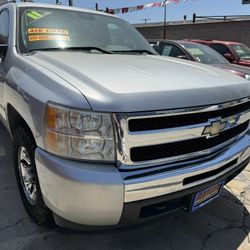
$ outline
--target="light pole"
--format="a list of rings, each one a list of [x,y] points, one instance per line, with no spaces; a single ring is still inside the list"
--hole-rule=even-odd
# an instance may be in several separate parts
[[[73,6],[73,0],[69,0],[69,6]]]
[[[164,3],[164,21],[163,30],[164,28],[163,33],[163,38],[165,41],[166,37],[166,28],[167,24],[166,17],[166,3]]]

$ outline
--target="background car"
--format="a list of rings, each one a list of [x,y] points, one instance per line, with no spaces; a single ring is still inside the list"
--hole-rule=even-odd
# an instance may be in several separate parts
[[[223,69],[233,73],[250,80],[250,69],[247,67],[232,64],[228,61],[222,56],[214,50],[209,47],[205,45],[188,41],[182,40],[178,41],[168,40],[167,40],[157,42],[153,41],[148,41],[151,45],[160,55],[181,58],[179,59],[184,59],[212,65]]]
[[[193,40],[193,39],[189,41],[191,41],[207,45],[214,49],[215,50],[223,56],[231,63],[240,65],[250,67],[250,49],[245,45],[241,43],[228,41],[207,40]]]

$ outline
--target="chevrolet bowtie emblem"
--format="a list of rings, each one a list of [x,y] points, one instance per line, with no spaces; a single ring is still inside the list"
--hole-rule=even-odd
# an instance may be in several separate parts
[[[219,120],[220,121],[217,121],[211,122],[211,125],[205,127],[204,131],[203,131],[202,135],[206,135],[207,138],[213,137],[219,135],[220,132],[224,130],[227,124],[227,121],[223,122]]]

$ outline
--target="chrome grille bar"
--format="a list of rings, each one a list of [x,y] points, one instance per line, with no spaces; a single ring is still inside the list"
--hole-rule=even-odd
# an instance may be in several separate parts
[[[130,152],[131,148],[156,145],[181,141],[197,138],[201,138],[206,136],[203,132],[208,125],[214,120],[209,118],[207,122],[193,125],[166,129],[132,132],[129,131],[128,124],[129,120],[134,119],[141,119],[158,117],[185,114],[199,113],[230,108],[244,103],[249,102],[249,110],[242,113],[236,114],[233,116],[227,117],[220,120],[221,122],[225,122],[226,125],[223,131],[236,127],[250,120],[250,98],[245,98],[243,99],[221,104],[203,107],[191,108],[186,109],[186,113],[184,109],[163,111],[157,112],[137,113],[113,114],[117,129],[117,158],[120,168],[143,167],[161,163],[167,163],[179,160],[183,160],[211,153],[215,150],[218,150],[237,140],[245,134],[247,130],[234,138],[229,140],[215,148],[178,156],[179,157],[172,157],[142,162],[133,162],[131,159]],[[219,117],[213,118],[216,120],[220,119]]]
[[[210,124],[212,120],[208,121],[208,122],[200,124],[189,126],[180,127],[168,129],[137,132],[129,132],[125,135],[125,139],[129,145],[137,145],[137,147],[142,146],[154,145],[173,142],[185,140],[192,139],[200,137],[204,137],[207,136],[202,134],[206,127]],[[224,129],[226,130],[239,125],[246,122],[246,121],[250,120],[250,111],[248,111],[239,115],[239,119],[236,123],[232,125],[228,124],[228,126]],[[231,117],[220,120],[223,122],[227,122]]]

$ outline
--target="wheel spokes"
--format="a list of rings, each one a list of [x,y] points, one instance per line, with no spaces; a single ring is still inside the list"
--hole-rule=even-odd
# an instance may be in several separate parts
[[[34,169],[29,156],[26,149],[22,146],[19,150],[19,171],[23,188],[23,189],[28,200],[31,204],[34,204],[36,201],[36,195],[37,189],[35,181],[35,178]]]

